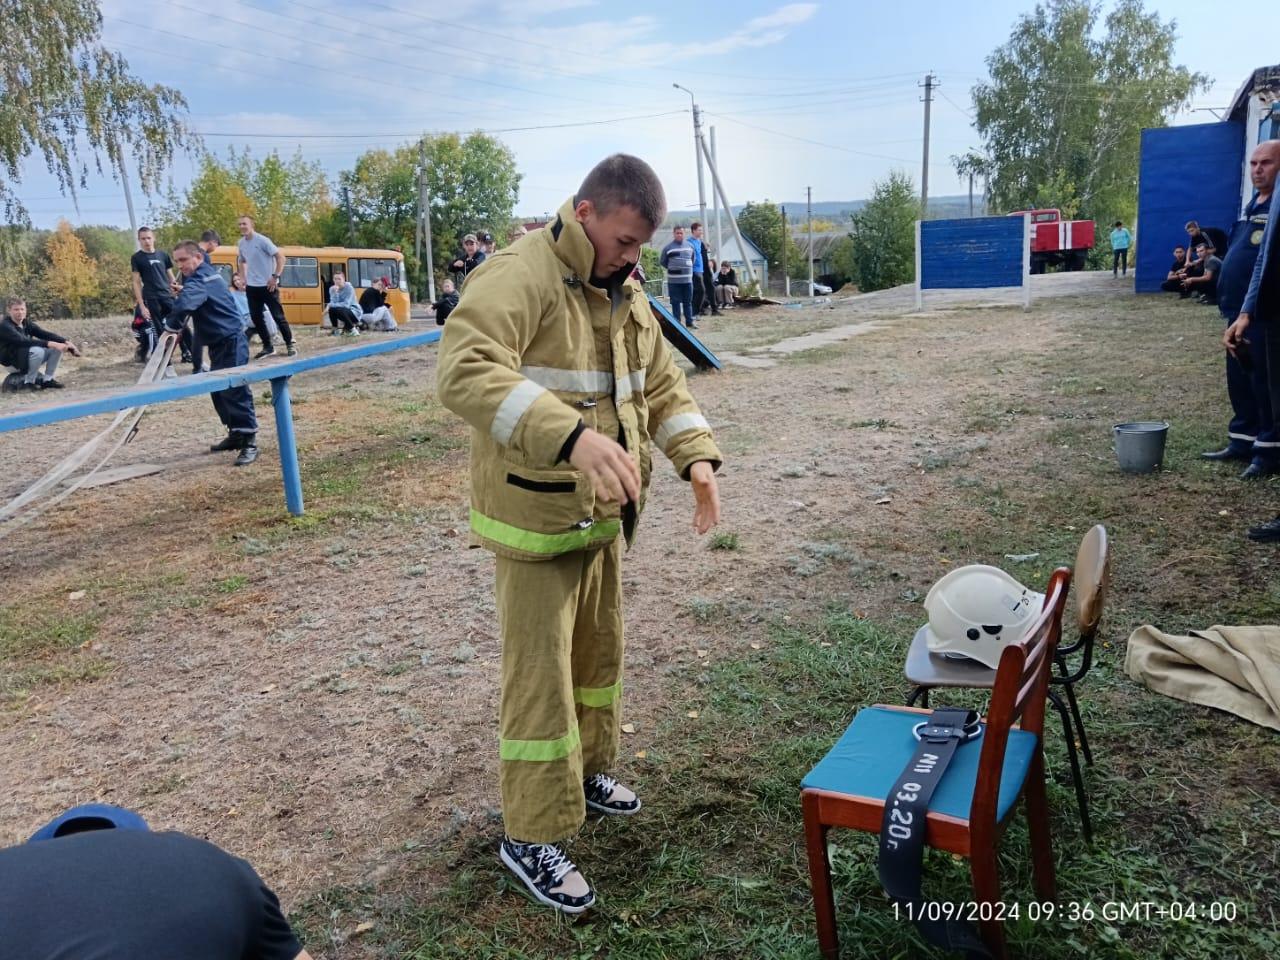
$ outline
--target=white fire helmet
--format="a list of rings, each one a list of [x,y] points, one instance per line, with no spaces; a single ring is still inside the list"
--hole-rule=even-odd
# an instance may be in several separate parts
[[[971,658],[993,669],[997,668],[1004,647],[1021,639],[1042,608],[1044,595],[1030,590],[1001,569],[986,565],[968,565],[951,571],[936,582],[927,594],[924,604],[929,618],[926,635],[928,649],[933,654]]]

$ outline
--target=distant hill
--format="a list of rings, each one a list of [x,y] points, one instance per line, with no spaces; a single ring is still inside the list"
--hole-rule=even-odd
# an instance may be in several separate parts
[[[812,206],[813,217],[831,220],[845,220],[866,205],[866,199],[839,201],[815,201]],[[928,205],[930,218],[964,217],[968,215],[968,195],[931,196]],[[788,220],[794,224],[804,222],[806,214],[805,202],[801,200],[780,202],[786,209]],[[698,217],[698,209],[688,209],[668,212],[667,223],[687,222]],[[980,196],[975,196],[975,215],[983,214]],[[732,206],[735,216],[744,208],[744,204]],[[708,218],[714,220],[709,206]]]
[[[968,194],[929,197],[928,213],[930,219],[967,217],[969,213]],[[840,201],[819,201],[812,204],[813,217],[829,220],[843,221],[866,205],[866,199]],[[804,222],[806,214],[805,202],[801,200],[782,203],[787,212],[788,219],[793,225]],[[694,208],[670,211],[665,222],[667,226],[682,222],[687,223],[697,218],[700,211]],[[980,196],[975,196],[975,215],[984,215]],[[735,216],[744,208],[745,204],[736,204],[731,207]],[[707,215],[709,222],[714,223],[714,215],[709,205]],[[543,218],[531,217],[526,219],[531,222]]]

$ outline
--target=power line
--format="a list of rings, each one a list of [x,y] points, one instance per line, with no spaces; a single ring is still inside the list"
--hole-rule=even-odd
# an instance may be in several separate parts
[[[939,89],[937,92],[940,97],[953,107],[970,118],[974,118],[974,113],[966,108],[962,107],[950,98]]]
[[[856,155],[905,163],[911,162],[903,158],[861,151],[845,147],[766,128],[737,119],[732,114],[710,114],[725,119],[731,122],[763,132],[782,137]]]
[[[272,139],[285,141],[319,139],[352,139],[361,140],[411,138],[421,137],[423,130],[404,133],[374,133],[320,134],[304,133],[292,134],[244,133],[220,131],[196,131],[201,137],[220,137]],[[658,113],[562,123],[500,128],[478,129],[469,132],[493,134],[603,125],[629,121],[665,117],[688,113],[684,110],[672,110]]]

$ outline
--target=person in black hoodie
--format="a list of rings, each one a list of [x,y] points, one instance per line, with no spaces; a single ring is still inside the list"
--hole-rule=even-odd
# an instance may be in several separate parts
[[[81,355],[75,344],[62,336],[45,330],[27,318],[27,303],[20,297],[10,297],[6,303],[6,316],[0,322],[0,364],[13,368],[17,372],[5,380],[6,387],[19,377],[21,382],[11,385],[11,389],[31,390],[61,388],[65,385],[53,378],[63,351],[75,356]]]
[[[467,276],[486,260],[485,250],[479,246],[478,237],[474,234],[467,234],[463,240],[463,252],[457,256],[450,266],[450,270],[457,275],[457,281],[459,286],[464,282]]]
[[[450,313],[458,306],[459,296],[451,280],[444,280],[441,287],[441,296],[433,305],[437,325],[444,325]]]

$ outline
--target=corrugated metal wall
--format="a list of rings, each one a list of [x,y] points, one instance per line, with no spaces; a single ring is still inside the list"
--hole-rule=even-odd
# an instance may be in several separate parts
[[[1168,271],[1174,246],[1188,242],[1184,224],[1194,219],[1203,227],[1221,227],[1228,235],[1239,214],[1244,143],[1243,125],[1225,121],[1212,123],[1143,130],[1141,138],[1137,232],[1136,289],[1139,293],[1158,291]],[[1111,229],[1109,224],[1098,224],[1103,236]]]
[[[922,289],[1021,287],[1023,275],[1023,249],[1026,242],[1024,218],[1019,216],[923,221],[920,225],[921,271],[920,284]]]

